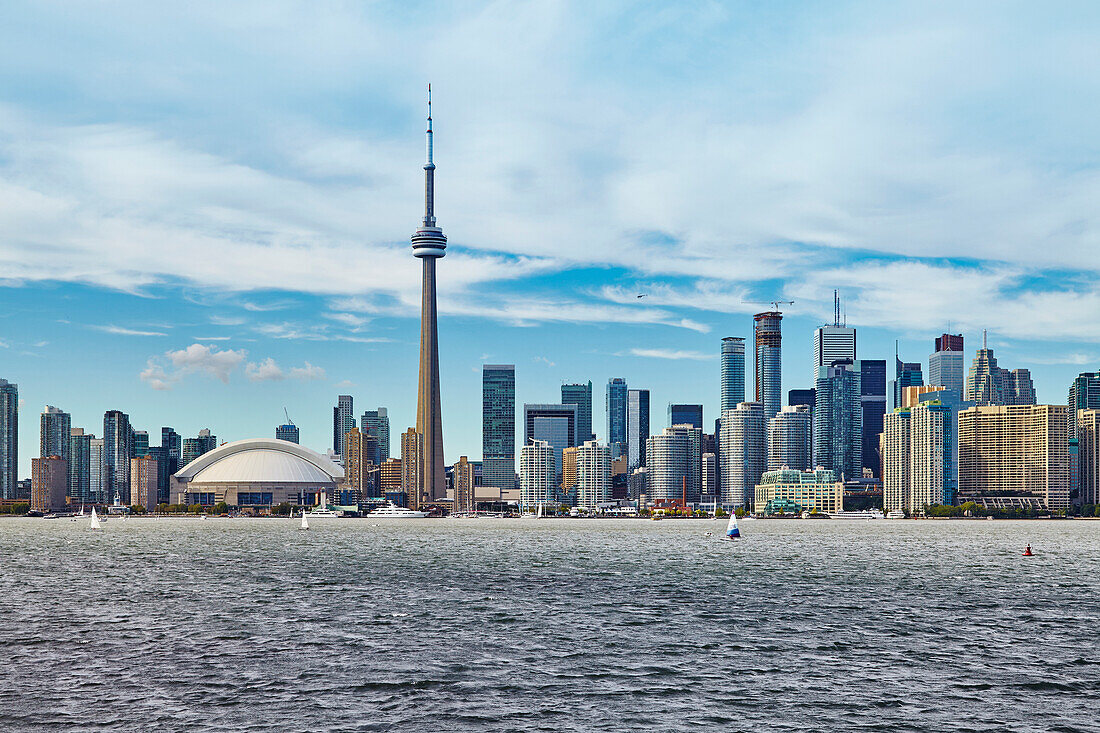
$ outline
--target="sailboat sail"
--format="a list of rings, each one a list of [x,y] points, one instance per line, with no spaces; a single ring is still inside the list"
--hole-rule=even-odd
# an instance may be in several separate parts
[[[740,537],[740,534],[735,513],[731,513],[729,521],[727,525],[726,534],[727,538],[732,539]]]
[[[300,529],[305,530],[309,529],[307,518],[305,511],[303,509],[302,516],[302,520],[301,524]]]
[[[90,523],[90,529],[97,530],[101,529],[101,524],[98,518],[94,506],[92,509]]]

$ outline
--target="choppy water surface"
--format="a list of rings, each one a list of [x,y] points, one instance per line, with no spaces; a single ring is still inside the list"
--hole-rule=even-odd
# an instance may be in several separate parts
[[[0,730],[326,731],[363,730],[763,730],[1082,731],[1100,728],[1100,522],[929,522],[761,521],[745,523],[743,541],[720,542],[721,523],[570,520],[315,520],[309,532],[297,531],[293,520],[113,520],[98,535],[69,520],[0,519]],[[1020,557],[1026,541],[1035,547],[1035,558]]]

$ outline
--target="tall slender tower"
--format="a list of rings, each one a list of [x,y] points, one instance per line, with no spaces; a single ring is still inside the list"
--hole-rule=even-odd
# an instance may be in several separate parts
[[[436,261],[445,255],[446,237],[436,223],[434,212],[434,182],[433,141],[430,86],[429,84],[426,140],[427,160],[425,166],[425,212],[421,225],[412,236],[413,255],[422,260],[422,309],[417,420],[416,430],[422,437],[421,497],[430,501],[446,496],[443,450],[438,349],[436,293]]]

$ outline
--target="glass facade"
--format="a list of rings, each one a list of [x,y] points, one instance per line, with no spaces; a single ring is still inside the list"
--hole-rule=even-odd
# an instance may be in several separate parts
[[[778,312],[757,313],[754,317],[755,347],[755,370],[754,374],[755,386],[754,400],[762,405],[767,420],[779,412],[782,406],[782,365],[781,348],[782,334],[781,330],[782,314]]]
[[[337,404],[333,409],[333,451],[340,456],[344,454],[344,435],[356,426],[353,405],[353,397],[349,395],[339,395]]]
[[[105,412],[103,436],[104,444],[103,454],[104,502],[111,503],[117,495],[124,504],[129,504],[130,482],[130,460],[133,456],[133,431],[127,414],[116,410]]]
[[[689,424],[701,430],[703,426],[703,405],[679,404],[669,404],[667,410],[667,418],[669,427],[677,425]]]
[[[484,365],[482,382],[483,390],[482,416],[483,466],[483,485],[495,487],[510,491],[515,485],[515,440],[516,434],[515,365]]]
[[[736,337],[727,337],[722,339],[721,356],[721,388],[720,411],[732,409],[745,400],[745,349],[744,338]]]
[[[628,464],[629,470],[633,470],[642,466],[646,465],[646,442],[650,434],[650,395],[649,390],[633,390],[628,390],[627,421]]]
[[[16,499],[18,480],[18,386],[0,378],[0,498]]]
[[[756,402],[746,402],[722,413],[719,440],[719,480],[722,503],[727,506],[751,506],[755,495],[755,487],[767,466],[766,428],[768,423],[763,406]]]
[[[815,386],[816,394],[813,423],[813,462],[815,467],[821,467],[832,471],[844,480],[862,477],[862,440],[861,377],[858,361],[854,364],[837,363],[833,366],[818,366]]]
[[[298,444],[300,439],[300,435],[298,427],[290,422],[277,427],[275,433],[276,439]]]
[[[862,467],[870,470],[873,476],[881,478],[882,470],[879,452],[879,436],[883,432],[884,418],[887,406],[886,389],[886,360],[862,360],[860,364],[861,380],[862,437]]]
[[[592,429],[592,382],[581,384],[562,384],[561,389],[561,404],[573,404],[577,406],[577,440],[578,444],[597,438]]]
[[[608,445],[611,450],[612,460],[620,458],[626,452],[627,438],[627,421],[626,417],[627,403],[627,384],[625,379],[619,378],[613,378],[608,381],[606,392],[606,404]]]
[[[383,462],[391,457],[391,430],[387,407],[378,407],[377,409],[365,411],[362,415],[360,426],[361,430],[376,438],[378,443],[379,463]]]

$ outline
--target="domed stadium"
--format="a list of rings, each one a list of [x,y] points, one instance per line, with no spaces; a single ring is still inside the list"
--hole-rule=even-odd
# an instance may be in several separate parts
[[[343,469],[323,455],[294,443],[276,439],[248,439],[225,444],[193,460],[171,478],[171,496],[173,501],[180,504],[209,506],[223,501],[230,506],[261,508],[269,508],[277,504],[310,505],[317,503],[321,492],[334,497],[338,482],[344,478]]]

